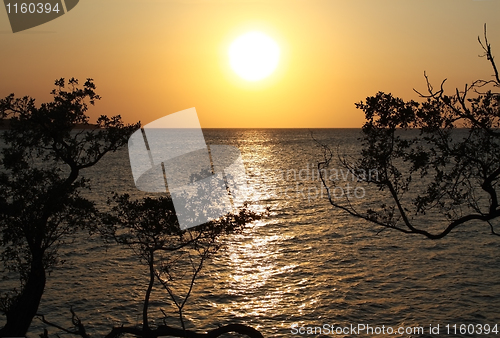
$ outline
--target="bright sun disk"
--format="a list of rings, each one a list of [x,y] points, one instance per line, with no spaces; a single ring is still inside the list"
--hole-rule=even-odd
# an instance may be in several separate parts
[[[239,76],[248,81],[257,81],[268,77],[276,68],[279,61],[280,51],[276,42],[266,35],[260,32],[249,32],[239,37],[233,42],[229,48],[229,58],[231,67]]]

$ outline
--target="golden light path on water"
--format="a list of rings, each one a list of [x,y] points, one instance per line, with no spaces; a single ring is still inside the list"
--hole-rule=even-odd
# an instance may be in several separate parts
[[[263,237],[250,235],[261,227],[269,226],[269,220],[260,220],[251,225],[251,230],[244,234],[240,235],[234,240],[232,245],[228,245],[225,251],[226,263],[231,274],[224,276],[227,284],[227,294],[234,296],[240,296],[244,298],[243,306],[238,302],[233,302],[222,308],[222,310],[232,316],[238,317],[242,311],[257,317],[264,316],[269,309],[277,307],[283,299],[283,291],[277,291],[267,294],[262,298],[256,299],[246,296],[265,286],[269,279],[276,275],[292,272],[296,264],[285,265],[280,267],[278,264],[281,254],[280,246],[287,237],[281,234],[274,234]],[[258,166],[246,165],[248,180],[248,193],[253,206],[260,206],[259,211],[264,211],[266,207],[273,208],[265,202],[273,200],[273,189],[269,189],[268,182],[262,180],[262,176]],[[262,162],[272,163],[276,161],[273,154],[271,139],[264,136],[241,148],[244,158],[246,164]],[[219,307],[216,303],[212,306]],[[235,241],[239,245],[234,245]]]
[[[213,266],[225,265],[224,272],[220,271],[209,274],[209,278],[214,278],[225,282],[226,293],[236,299],[226,304],[212,303],[212,306],[226,313],[230,317],[262,317],[283,307],[289,306],[291,296],[295,295],[296,315],[300,316],[305,308],[312,306],[318,301],[315,297],[305,298],[297,296],[308,286],[309,279],[305,277],[290,283],[288,276],[292,275],[301,262],[297,259],[294,263],[287,257],[287,242],[294,241],[298,234],[283,229],[279,230],[281,222],[277,217],[277,210],[288,208],[292,202],[285,198],[280,198],[280,187],[276,184],[284,173],[279,170],[271,170],[280,160],[275,156],[281,152],[277,147],[271,133],[261,132],[257,138],[254,132],[249,131],[249,136],[242,130],[242,138],[252,141],[239,146],[243,155],[248,178],[248,186],[251,204],[256,209],[262,211],[269,207],[270,213],[270,219],[266,219],[255,222],[249,226],[243,234],[233,237],[226,247],[222,256],[223,261],[215,257]],[[271,168],[261,165],[265,163],[272,164]],[[275,231],[269,232],[269,228],[275,228]],[[260,297],[253,297],[258,293]]]

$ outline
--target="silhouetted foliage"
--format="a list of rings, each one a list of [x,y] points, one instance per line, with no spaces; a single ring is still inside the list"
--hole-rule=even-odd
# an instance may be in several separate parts
[[[442,238],[459,226],[476,222],[482,222],[488,225],[492,234],[496,234],[493,221],[500,216],[498,196],[500,172],[500,93],[492,91],[500,86],[500,80],[484,27],[484,41],[479,40],[485,56],[492,66],[494,73],[492,80],[478,80],[451,95],[445,94],[443,80],[439,90],[435,91],[424,72],[429,94],[424,95],[417,92],[423,100],[421,102],[404,100],[382,92],[355,105],[364,112],[366,121],[362,129],[362,149],[360,158],[349,157],[333,151],[323,144],[324,160],[318,164],[323,185],[327,188],[331,205],[357,217],[386,228],[395,229],[405,233],[420,234],[432,239]],[[346,195],[340,200],[331,194],[336,185],[328,180],[324,170],[335,162],[350,171],[377,171],[377,176],[359,176],[356,183],[370,189],[372,199],[379,201],[368,206],[368,201],[357,201]],[[441,215],[441,221],[427,218],[430,213]]]
[[[13,93],[0,101],[0,118],[10,120],[10,128],[2,132],[4,146],[2,150],[0,180],[0,233],[1,259],[6,270],[19,276],[19,287],[1,296],[0,309],[6,316],[6,324],[0,331],[0,336],[24,336],[36,314],[46,284],[46,275],[58,262],[58,250],[61,244],[95,220],[97,211],[93,203],[79,195],[80,190],[89,188],[88,180],[81,176],[81,170],[95,165],[106,153],[115,151],[126,143],[131,134],[140,124],[124,125],[119,116],[112,117],[100,116],[95,125],[89,124],[89,118],[86,114],[88,107],[101,98],[96,94],[94,82],[89,78],[81,87],[76,79],[60,79],[55,82],[56,88],[52,91],[53,101],[36,106],[35,99],[29,97],[15,98]],[[78,131],[75,127],[84,128]]]

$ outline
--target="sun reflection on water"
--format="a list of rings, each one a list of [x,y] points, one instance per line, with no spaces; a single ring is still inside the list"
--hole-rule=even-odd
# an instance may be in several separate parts
[[[254,236],[255,232],[259,232],[259,228],[267,226],[266,221],[259,221],[246,233],[240,235],[238,239],[232,241],[232,245],[225,250],[224,259],[226,264],[225,269],[228,273],[224,276],[218,276],[223,280],[225,279],[225,293],[231,300],[223,306],[218,304],[219,308],[232,316],[238,317],[247,316],[262,316],[270,310],[277,309],[285,299],[285,295],[294,292],[292,285],[285,286],[279,280],[293,272],[298,264],[282,264],[283,248],[283,243],[288,240],[290,236],[283,234],[271,234],[267,236]],[[260,296],[255,297],[256,293]]]

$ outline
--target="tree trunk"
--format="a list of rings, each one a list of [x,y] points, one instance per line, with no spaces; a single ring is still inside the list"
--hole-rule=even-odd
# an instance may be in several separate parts
[[[34,256],[27,282],[22,291],[6,314],[7,321],[4,327],[0,331],[0,337],[24,337],[26,334],[31,324],[32,320],[36,314],[43,294],[46,282],[46,276],[45,269],[42,262],[42,254]]]

